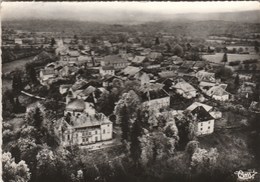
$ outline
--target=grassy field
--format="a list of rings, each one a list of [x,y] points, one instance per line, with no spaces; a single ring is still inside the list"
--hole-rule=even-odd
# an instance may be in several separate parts
[[[20,59],[15,61],[2,64],[2,73],[4,74],[9,73],[17,69],[24,70],[25,68],[25,64],[33,60],[34,56],[33,57],[23,58],[25,59]]]
[[[228,62],[231,62],[239,60],[241,61],[251,59],[256,59],[260,60],[260,56],[255,54],[228,54]],[[202,58],[206,59],[208,61],[216,63],[221,63],[221,61],[223,57],[224,53],[217,53],[213,55],[203,55]]]
[[[252,151],[250,147],[251,139],[249,135],[248,131],[242,129],[224,130],[220,131],[215,131],[213,134],[199,138],[200,146],[203,148],[209,148],[214,147],[218,149],[219,154],[218,163],[218,167],[219,169],[224,171],[225,170],[231,172],[235,170],[242,169],[248,169],[257,168],[258,165],[256,163],[255,158]]]

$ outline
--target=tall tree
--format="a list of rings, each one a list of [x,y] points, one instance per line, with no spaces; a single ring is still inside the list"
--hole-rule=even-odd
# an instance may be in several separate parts
[[[159,37],[156,37],[155,41],[155,45],[159,45],[160,43]]]
[[[56,42],[54,38],[51,38],[51,43],[50,43],[52,47],[56,44]]]
[[[227,53],[225,52],[222,59],[222,62],[224,62],[224,67],[228,61]]]
[[[130,128],[129,124],[130,120],[128,112],[126,105],[124,105],[120,113],[120,122],[122,133],[122,140],[124,141],[128,141],[129,137]]]
[[[28,63],[27,65],[26,63],[26,72],[28,77],[32,84],[36,84],[38,82],[37,77],[37,76],[34,66],[32,64]]]
[[[235,79],[234,83],[236,87],[239,87],[240,82],[239,78],[239,74],[237,74],[235,78]]]
[[[16,94],[20,93],[20,92],[23,88],[22,80],[21,77],[21,73],[18,71],[17,70],[13,76],[12,88],[14,93]]]
[[[139,138],[142,134],[141,121],[141,115],[140,110],[138,110],[137,115],[137,117],[134,123],[133,124],[131,132],[131,136],[130,151],[130,156],[133,160],[135,164],[135,167],[138,167],[139,165],[142,149],[141,151],[141,144]]]

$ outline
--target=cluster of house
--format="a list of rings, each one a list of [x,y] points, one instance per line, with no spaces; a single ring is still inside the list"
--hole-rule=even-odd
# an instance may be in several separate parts
[[[143,106],[162,112],[166,109],[175,114],[181,114],[185,111],[189,111],[193,115],[197,122],[196,133],[198,135],[211,134],[214,130],[214,122],[222,117],[222,113],[213,107],[203,103],[210,98],[220,101],[226,101],[232,99],[232,94],[226,91],[227,84],[222,83],[220,79],[217,79],[209,64],[204,61],[185,61],[181,58],[177,56],[170,56],[166,57],[152,49],[148,49],[137,46],[135,49],[137,54],[129,53],[124,49],[121,49],[118,54],[102,56],[99,55],[89,48],[85,50],[72,50],[65,45],[59,40],[57,44],[56,54],[60,59],[45,66],[40,72],[39,77],[41,84],[48,86],[55,81],[75,75],[77,79],[74,84],[60,85],[60,93],[66,95],[66,107],[64,117],[59,122],[58,132],[64,145],[73,144],[79,144],[83,145],[112,139],[113,129],[113,125],[109,118],[103,114],[97,112],[95,106],[99,97],[105,92],[109,92],[109,88],[113,86],[115,80],[119,81],[123,86],[126,81],[133,80],[140,84],[139,91],[140,96]],[[183,98],[184,102],[188,100],[192,102],[191,106],[177,110],[170,107],[176,103],[174,97]],[[91,73],[91,79],[82,75],[77,77],[79,69],[87,71],[94,70],[96,71]],[[110,46],[107,41],[103,43]]]
[[[6,47],[13,48],[16,46],[14,45],[19,45],[20,48],[36,48],[42,46],[48,46],[51,41],[51,37],[53,37],[57,34],[53,32],[32,32],[21,30],[17,30],[15,31],[4,28],[3,31],[3,38],[2,36],[3,44],[4,49]]]

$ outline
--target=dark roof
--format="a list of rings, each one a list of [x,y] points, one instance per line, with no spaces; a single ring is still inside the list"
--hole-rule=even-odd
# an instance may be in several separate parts
[[[180,66],[183,68],[192,68],[195,63],[194,61],[186,61]]]
[[[103,66],[102,69],[105,70],[114,70],[114,67],[112,66]]]
[[[213,119],[214,119],[205,109],[203,106],[199,106],[196,108],[191,112],[193,115],[197,115],[197,120],[200,121],[207,121]]]

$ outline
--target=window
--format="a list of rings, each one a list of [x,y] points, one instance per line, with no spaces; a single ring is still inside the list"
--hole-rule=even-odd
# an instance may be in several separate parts
[[[210,129],[210,126],[207,128]]]
[[[85,138],[83,138],[83,142],[85,142]]]
[[[203,128],[200,129],[203,130]]]
[[[98,141],[98,137],[95,137],[95,141]]]
[[[106,132],[104,128],[103,130],[103,134],[107,133]]]
[[[95,134],[98,134],[98,131],[96,129]]]
[[[107,127],[111,126],[109,125],[108,123]]]
[[[70,140],[70,135],[67,135],[67,139]]]
[[[203,126],[203,123],[201,123],[201,126]]]
[[[89,136],[90,135],[93,133],[89,132]]]

